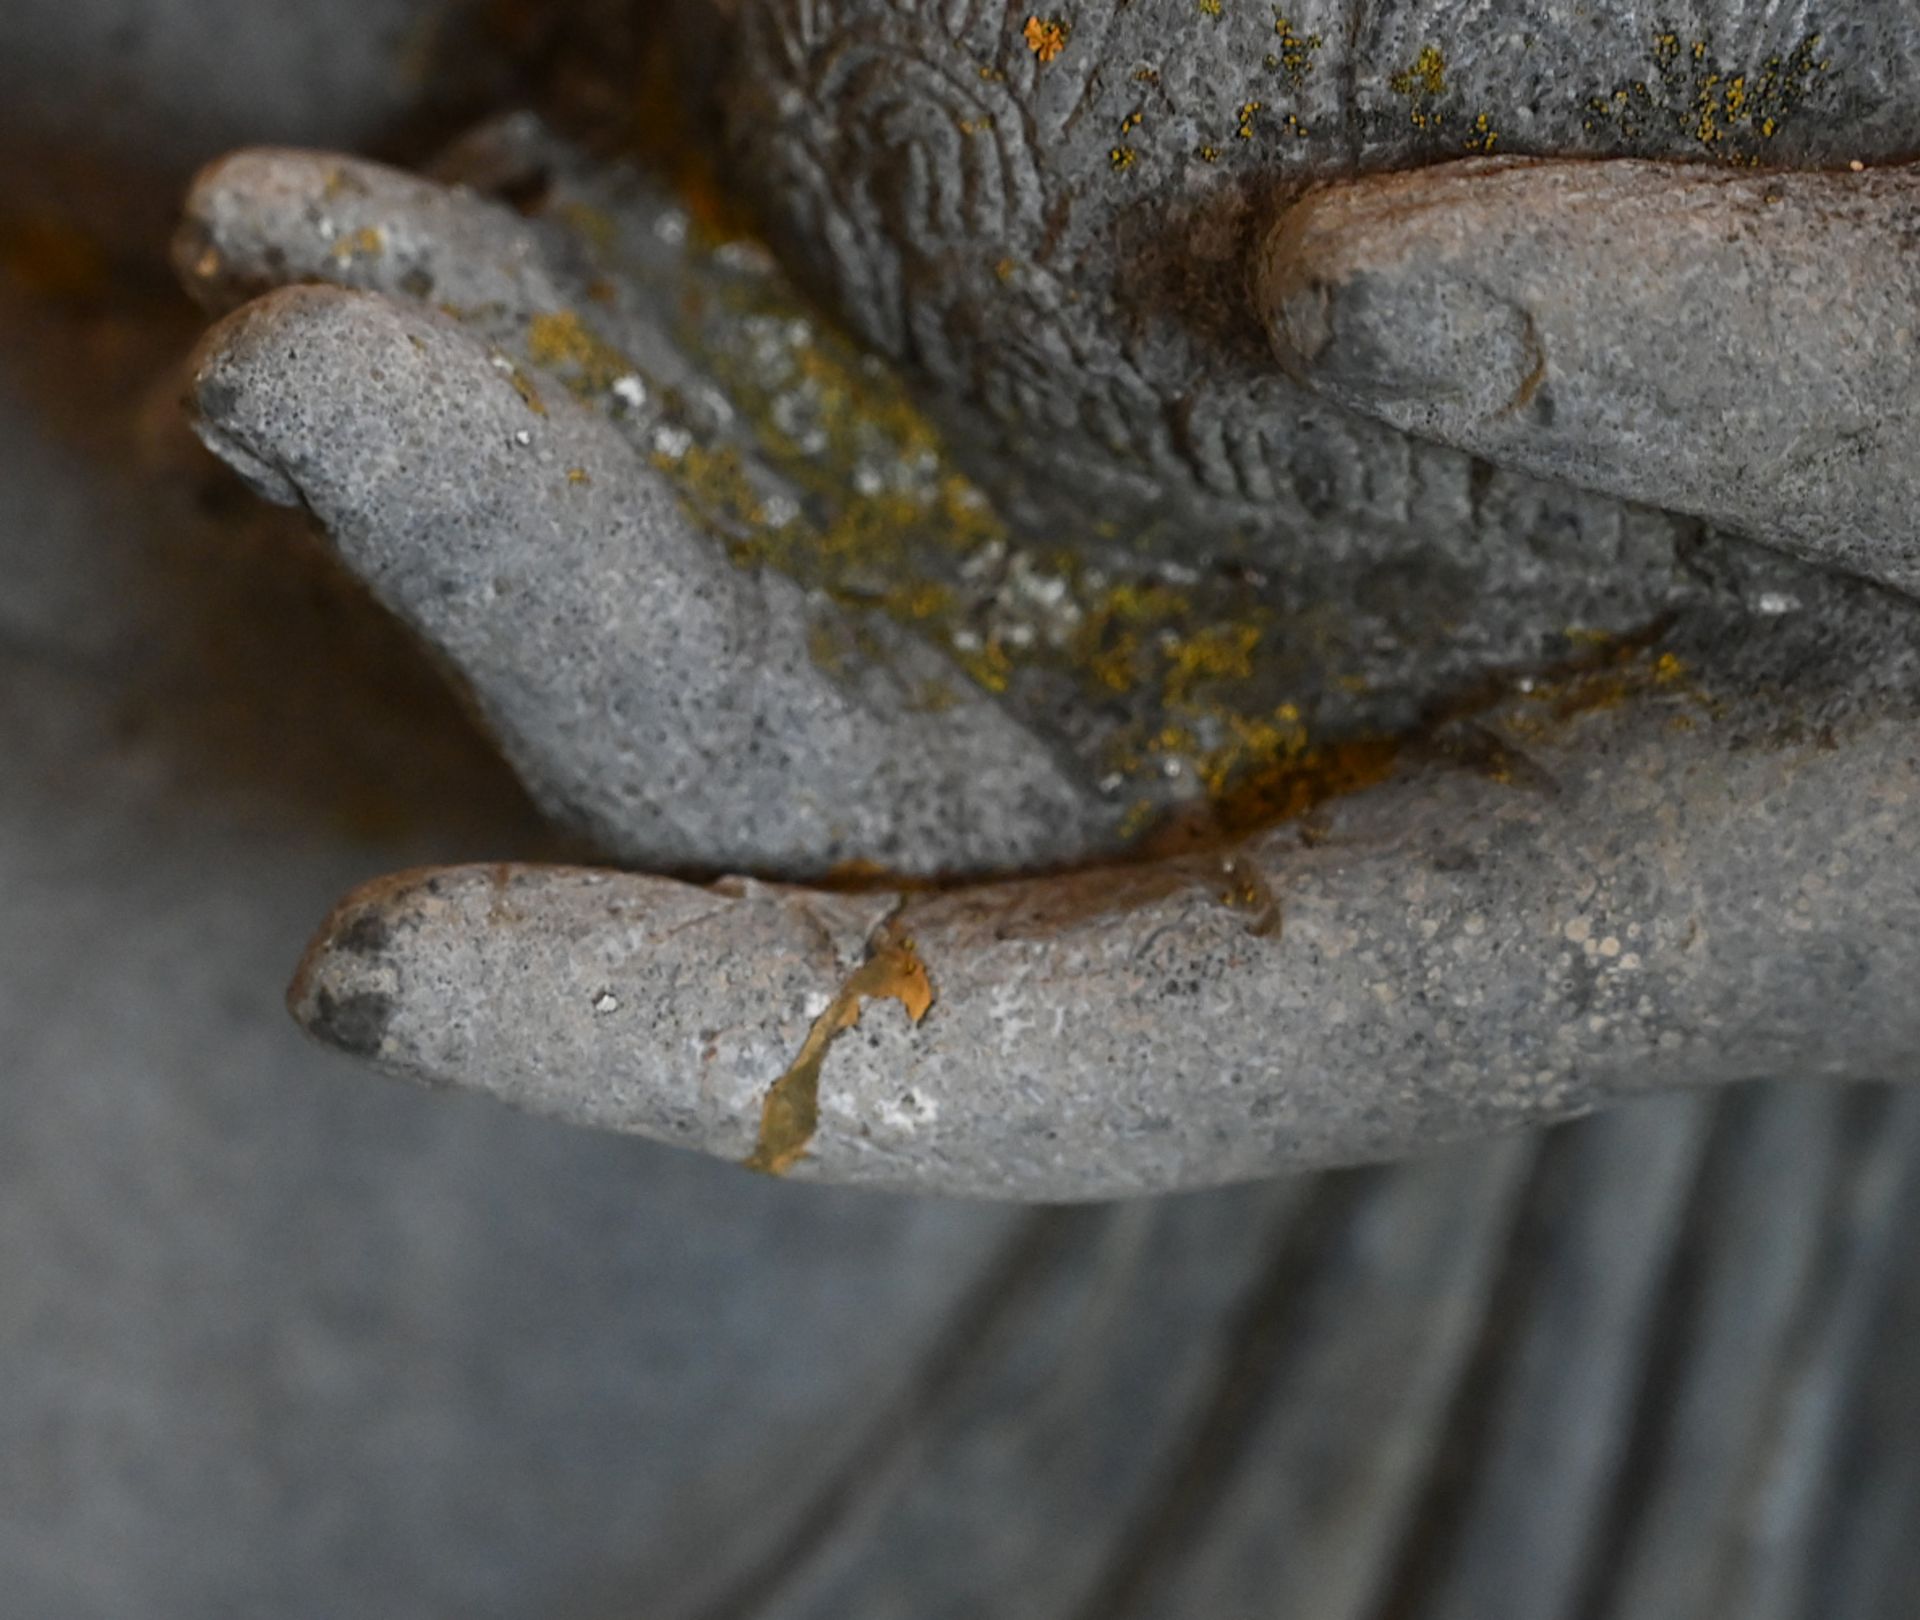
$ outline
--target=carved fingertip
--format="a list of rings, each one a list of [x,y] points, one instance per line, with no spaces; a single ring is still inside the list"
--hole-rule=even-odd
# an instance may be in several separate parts
[[[1254,302],[1280,368],[1297,382],[1347,407],[1415,431],[1440,431],[1449,420],[1494,417],[1537,388],[1543,360],[1528,313],[1501,290],[1497,272],[1477,262],[1471,232],[1463,231],[1453,199],[1424,189],[1418,176],[1396,176],[1385,182],[1362,181],[1318,189],[1286,207],[1261,243],[1251,277]]]

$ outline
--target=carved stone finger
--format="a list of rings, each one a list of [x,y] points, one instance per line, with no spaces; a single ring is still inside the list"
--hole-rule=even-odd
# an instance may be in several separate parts
[[[1637,1091],[1765,1078],[1907,1078],[1920,1066],[1920,873],[1909,832],[1920,783],[1910,715],[1846,718],[1843,735],[1762,734],[1731,750],[1711,695],[1692,693],[1671,652],[1591,690],[1522,696],[1478,725],[1478,768],[1433,762],[1228,855],[941,893],[840,894],[537,867],[451,869],[390,879],[346,901],[313,945],[290,1000],[308,1029],[388,1070],[600,1128],[639,1132],[796,1177],[1047,1201],[1163,1191],[1307,1166],[1386,1157],[1567,1115]],[[1521,741],[1583,704],[1544,744]]]
[[[481,345],[449,322],[365,294],[297,287],[254,304],[211,333],[195,366],[194,395],[202,436],[270,498],[307,505],[325,527],[344,561],[458,671],[516,767],[545,806],[619,859],[670,870],[732,868],[819,875],[857,856],[907,872],[990,870],[1062,860],[1100,837],[1114,813],[1066,778],[1046,749],[982,696],[961,696],[931,725],[910,699],[940,660],[903,637],[859,675],[833,677],[811,657],[804,592],[785,577],[737,569],[694,528],[662,482],[610,425],[564,396],[531,400]]]
[[[234,153],[202,170],[189,193],[174,244],[175,268],[189,291],[206,307],[221,314],[277,286],[323,282],[452,306],[559,309],[563,296],[535,231],[510,208],[463,188],[449,187],[390,167],[331,153],[265,148]]]
[[[1312,191],[1284,211],[1266,239],[1256,269],[1257,295],[1283,368],[1323,395],[1400,428],[1514,468],[1710,519],[1814,559],[1914,592],[1920,589],[1920,482],[1920,268],[1910,247],[1920,223],[1920,169],[1791,174],[1660,163],[1481,161],[1338,183]]]

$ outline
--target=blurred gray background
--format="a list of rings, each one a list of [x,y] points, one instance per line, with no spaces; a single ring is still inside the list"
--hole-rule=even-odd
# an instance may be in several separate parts
[[[525,94],[544,25],[537,8],[430,0],[6,0],[0,40],[0,1612],[28,1620],[245,1616],[978,1616],[1433,1617],[1912,1616],[1920,1598],[1920,1104],[1895,1092],[1776,1091],[1641,1106],[1568,1131],[1434,1160],[1119,1208],[1027,1211],[833,1194],[393,1086],[303,1043],[279,1005],[284,978],[329,903],[356,881],[415,862],[535,855],[558,848],[427,667],[289,515],[260,509],[185,435],[174,399],[198,322],[164,268],[165,231],[191,168],[231,147],[271,140],[416,155],[469,112]]]

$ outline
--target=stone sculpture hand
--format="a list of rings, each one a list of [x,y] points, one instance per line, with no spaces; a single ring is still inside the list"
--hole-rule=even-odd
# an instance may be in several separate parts
[[[988,38],[996,7],[936,26],[915,7],[749,6],[734,91],[736,143],[771,186],[775,228],[864,335],[923,376],[959,459],[891,382],[807,313],[757,248],[708,240],[647,181],[588,163],[521,126],[472,142],[447,171],[521,195],[519,211],[466,187],[317,155],[251,154],[212,170],[195,191],[180,256],[189,283],[216,307],[264,292],[209,337],[194,367],[203,436],[268,497],[306,504],[378,595],[448,662],[541,802],[632,872],[542,866],[406,873],[351,896],[325,925],[291,993],[321,1037],[393,1071],[764,1168],[882,1186],[1028,1198],[1094,1198],[1395,1154],[1668,1085],[1907,1073],[1920,1050],[1913,829],[1917,619],[1905,595],[1728,536],[1526,475],[1536,470],[1726,521],[1806,556],[1909,585],[1911,528],[1886,527],[1905,473],[1890,444],[1742,476],[1736,433],[1643,452],[1609,356],[1709,378],[1724,321],[1744,320],[1791,381],[1739,430],[1783,444],[1795,412],[1825,412],[1849,346],[1883,334],[1889,401],[1911,294],[1797,296],[1822,242],[1847,234],[1892,267],[1905,182],[1844,176],[1741,181],[1777,238],[1749,267],[1750,301],[1690,305],[1704,352],[1622,349],[1659,275],[1613,278],[1598,243],[1639,220],[1649,265],[1675,267],[1734,185],[1640,166],[1435,169],[1311,192],[1236,190],[1232,343],[1208,348],[1204,297],[1168,305],[1190,347],[1152,330],[1159,306],[1129,326],[1124,193],[1085,185],[1072,153],[1026,174],[997,146],[1001,190],[960,188],[994,220],[944,218],[922,95],[891,125],[835,99],[911,92],[870,62],[929,62],[947,45]],[[1058,121],[1048,75],[1107,38],[990,36],[999,82]],[[1155,177],[1137,145],[1112,145],[1102,184]],[[1280,83],[1315,32],[1272,18]],[[1499,456],[1518,472],[1407,438],[1398,427]],[[1542,304],[1543,254],[1576,267]]]

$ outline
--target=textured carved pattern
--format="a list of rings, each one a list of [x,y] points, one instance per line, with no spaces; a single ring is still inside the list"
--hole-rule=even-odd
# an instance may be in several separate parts
[[[763,65],[770,57],[787,71],[780,83],[781,111],[805,110],[782,120],[775,139],[755,143],[755,153],[768,159],[768,190],[791,205],[788,223],[795,236],[814,242],[832,259],[849,317],[870,341],[892,355],[907,352],[912,319],[904,280],[906,263],[931,264],[952,256],[1034,252],[1042,235],[1042,186],[1022,107],[989,65],[972,59],[961,42],[977,8],[956,4],[927,17],[911,3],[843,21],[827,0],[787,0],[764,10],[754,31]]]
[[[1440,4],[1307,0],[1284,8],[1171,0],[1093,0],[1061,12],[1065,35],[1038,51],[1024,35],[1030,8],[994,0],[749,0],[732,135],[746,176],[762,190],[787,249],[870,343],[921,370],[951,399],[985,411],[1020,452],[1091,487],[1146,488],[1231,504],[1279,550],[1303,539],[1336,548],[1412,524],[1433,539],[1420,488],[1457,481],[1447,456],[1326,410],[1275,377],[1241,281],[1247,246],[1278,191],[1306,176],[1483,151],[1640,152],[1723,160],[1831,161],[1840,143],[1870,159],[1915,143],[1911,88],[1920,75],[1904,37],[1881,43],[1870,22],[1825,23],[1814,5],[1685,4],[1656,17],[1631,0],[1588,8],[1578,28],[1549,0],[1514,0],[1482,28]],[[1589,500],[1580,521],[1609,522],[1607,502]]]
[[[792,246],[864,338],[889,355],[913,361],[948,391],[975,402],[1014,432],[1066,437],[1085,456],[1164,479],[1211,482],[1177,436],[1168,401],[1103,329],[1103,299],[1088,297],[1061,251],[1076,199],[1043,165],[1043,142],[1094,89],[1086,67],[1097,59],[1083,38],[1057,61],[1041,64],[1002,5],[833,5],[777,0],[761,8],[748,27],[748,97],[735,130]],[[1211,481],[1221,494],[1245,493],[1231,477]]]
[[[1135,255],[1115,257],[1115,223],[1166,189],[1135,191],[1074,132],[1083,125],[1126,127],[1112,109],[1148,92],[1151,66],[1103,73],[1100,48],[1107,12],[1081,13],[1058,60],[1044,61],[1025,42],[1017,10],[978,1],[937,6],[902,0],[768,0],[749,16],[734,135],[793,252],[870,344],[925,371],[946,393],[983,409],[1018,447],[1090,484],[1194,494],[1254,510],[1289,533],[1348,520],[1399,528],[1409,522],[1416,461],[1454,459],[1326,411],[1272,374],[1261,338],[1244,313],[1238,268],[1254,195],[1230,177],[1203,213],[1158,221]],[[1185,261],[1185,238],[1207,231],[1218,244],[1197,270]],[[1322,141],[1303,156],[1337,157]]]

